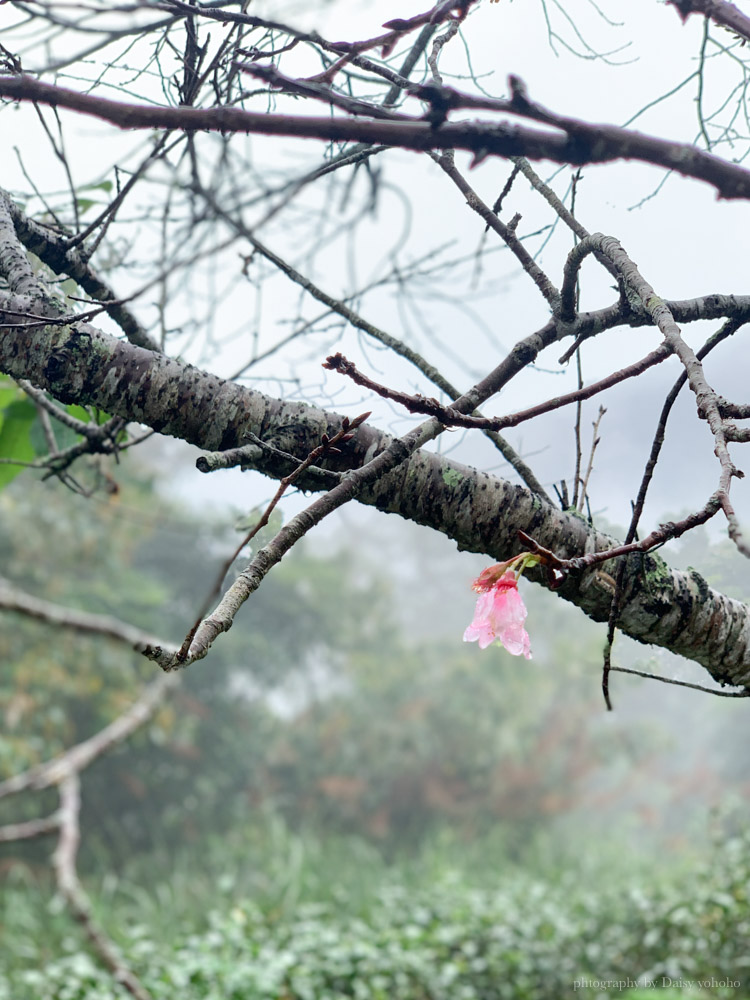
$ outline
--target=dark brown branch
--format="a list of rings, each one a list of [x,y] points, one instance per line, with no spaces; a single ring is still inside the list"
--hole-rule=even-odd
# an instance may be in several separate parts
[[[432,153],[432,157],[461,192],[466,200],[467,205],[483,219],[488,227],[495,231],[516,257],[524,270],[531,278],[549,305],[554,315],[558,312],[560,294],[544,271],[528,251],[515,233],[513,224],[507,225],[500,220],[495,213],[478,195],[455,165],[455,159],[452,150],[448,150],[439,155]]]
[[[589,570],[612,560],[632,554],[650,552],[667,541],[678,537],[711,519],[722,507],[720,491],[717,490],[700,510],[692,513],[679,522],[668,521],[660,525],[641,540],[615,546],[568,559],[562,559],[533,539],[524,539],[524,546],[536,554],[540,555],[545,563],[563,572]],[[616,580],[610,576],[613,594],[615,592]]]
[[[596,419],[593,423],[593,429],[592,442],[589,454],[589,458],[586,470],[580,482],[580,494],[578,504],[578,510],[582,511],[588,492],[588,486],[593,469],[594,456],[600,440],[599,433],[599,425],[607,410],[601,405]]]
[[[684,23],[692,13],[698,13],[720,25],[732,31],[742,38],[750,40],[750,17],[740,11],[736,5],[726,0],[667,0],[667,2],[676,8]]]
[[[750,171],[684,143],[675,143],[605,124],[591,124],[557,116],[549,123],[564,133],[534,130],[517,124],[486,122],[446,123],[438,128],[419,120],[398,122],[360,119],[279,115],[246,111],[232,107],[204,108],[174,108],[127,104],[47,84],[26,75],[0,76],[0,96],[61,107],[100,118],[124,129],[157,129],[251,133],[335,141],[367,142],[421,151],[436,149],[463,149],[473,152],[478,160],[490,155],[506,157],[522,156],[570,164],[601,163],[630,158],[650,163],[711,184],[723,198],[750,198]],[[535,106],[513,98],[513,113],[536,118]]]
[[[590,385],[553,398],[522,411],[502,417],[485,417],[460,413],[450,406],[443,405],[436,400],[418,394],[412,395],[381,385],[362,373],[342,354],[338,353],[327,358],[324,367],[347,376],[354,382],[383,397],[398,403],[413,413],[418,413],[434,417],[446,426],[452,426],[496,431],[515,426],[530,419],[572,403],[588,399],[629,378],[637,376],[671,356],[672,350],[666,344],[661,346],[642,359]]]
[[[289,78],[277,70],[275,66],[255,63],[242,63],[237,67],[242,71],[267,83],[285,92],[313,98],[339,108],[353,115],[365,115],[373,118],[394,121],[414,121],[413,117],[337,92],[333,88],[312,80]]]
[[[610,672],[616,672],[634,675],[672,685],[684,687],[721,697],[730,698],[745,698],[750,697],[750,690],[745,689],[738,691],[731,691],[719,690],[702,685],[677,679],[669,678],[655,674],[631,668],[609,665]]]
[[[454,9],[459,9],[461,17],[475,0],[439,3],[425,13],[408,18],[395,18],[382,25],[390,31],[369,39],[352,42],[329,43],[316,32],[306,32],[295,29],[284,23],[240,12],[234,12],[224,9],[215,11],[202,7],[196,7],[182,0],[163,0],[152,5],[156,9],[160,9],[172,13],[177,10],[189,16],[197,15],[225,23],[229,22],[277,31],[298,40],[312,43],[327,51],[339,53],[355,53],[374,48],[390,48],[404,34],[424,25],[437,23],[449,17]]]

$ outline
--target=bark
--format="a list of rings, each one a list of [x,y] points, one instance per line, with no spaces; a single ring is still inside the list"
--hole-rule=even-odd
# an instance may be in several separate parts
[[[0,370],[18,378],[27,378],[62,401],[88,404],[215,452],[241,446],[256,437],[276,449],[302,458],[319,443],[324,432],[331,436],[341,427],[341,416],[301,403],[278,400],[115,338],[84,322],[66,326],[25,320],[20,314],[32,314],[39,305],[27,296],[0,296]],[[438,530],[455,540],[459,549],[482,553],[499,562],[521,550],[517,531],[522,530],[564,559],[612,547],[615,540],[590,528],[581,518],[559,511],[528,490],[429,452],[420,451],[356,495],[359,501]],[[701,663],[718,682],[750,687],[750,614],[746,605],[713,591],[698,573],[673,571],[657,554],[635,555],[627,560],[620,628],[637,641],[658,645]],[[612,596],[614,564],[607,562],[592,570],[569,575],[558,592],[596,621],[607,621]],[[387,447],[392,438],[369,425],[362,425],[329,468],[340,471],[361,466]],[[258,448],[252,466],[275,479],[291,472],[292,463],[277,451]],[[299,485],[315,491],[329,485],[312,473]],[[695,311],[696,303],[669,303],[676,313]],[[538,346],[557,338],[551,327]],[[200,465],[211,468],[210,455]]]
[[[676,8],[684,23],[692,13],[697,13],[734,32],[742,38],[750,39],[750,18],[739,10],[736,5],[726,0],[668,0],[668,3]]]

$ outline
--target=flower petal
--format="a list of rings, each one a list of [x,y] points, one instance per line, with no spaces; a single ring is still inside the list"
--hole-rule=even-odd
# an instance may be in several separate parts
[[[478,641],[479,647],[484,649],[498,638],[511,655],[523,655],[527,660],[531,658],[530,639],[523,625],[527,611],[517,588],[517,579],[512,571],[505,572],[502,577],[492,580],[492,571],[500,567],[492,567],[479,576],[474,584],[474,589],[480,592],[472,622],[464,632],[464,641]]]

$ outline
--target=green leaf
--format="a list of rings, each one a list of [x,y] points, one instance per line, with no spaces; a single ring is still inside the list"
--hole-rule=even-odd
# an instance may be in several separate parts
[[[56,421],[52,423],[57,448],[62,451],[78,443],[80,436],[73,429]],[[30,441],[36,457],[47,456],[49,452],[49,445],[40,420],[33,421],[30,432]]]
[[[11,402],[4,408],[0,428],[0,458],[7,458],[22,462],[34,461],[35,454],[30,435],[31,428],[37,416],[34,404],[29,399],[19,399]],[[4,487],[23,471],[24,466],[2,463],[0,467],[0,490]],[[6,389],[0,389],[0,393],[5,393]]]
[[[91,413],[84,408],[77,404],[69,404],[66,408],[69,415],[84,423],[90,423],[92,419]],[[96,409],[93,418],[98,427],[112,419],[112,414],[106,412],[102,410]]]
[[[82,185],[78,190],[82,191],[101,190],[109,192],[113,189],[113,182],[110,180],[103,180],[103,181],[86,185]]]
[[[3,416],[4,412],[14,400],[19,397],[20,391],[13,383],[6,385],[0,379],[0,426],[2,426]]]
[[[72,417],[84,423],[88,424],[91,420],[90,415],[86,409],[79,405],[75,404],[71,404],[66,407],[67,413]]]

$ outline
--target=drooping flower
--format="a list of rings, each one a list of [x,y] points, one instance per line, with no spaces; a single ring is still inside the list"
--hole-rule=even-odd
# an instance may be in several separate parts
[[[516,574],[505,563],[486,568],[473,583],[473,589],[479,593],[473,619],[463,635],[464,641],[477,641],[482,650],[497,640],[513,655],[523,655],[526,659],[531,659],[530,640],[524,626],[527,610],[519,593]]]

